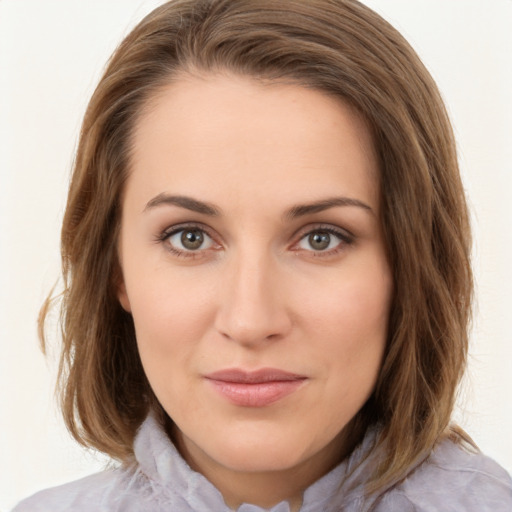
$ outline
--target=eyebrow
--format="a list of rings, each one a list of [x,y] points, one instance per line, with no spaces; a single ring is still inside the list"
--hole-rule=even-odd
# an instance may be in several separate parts
[[[361,208],[373,214],[372,208],[365,203],[357,199],[341,196],[343,197],[335,197],[319,200],[311,203],[296,205],[292,207],[285,213],[284,217],[288,219],[293,219],[307,215],[321,212],[334,207],[344,207],[348,206]],[[191,198],[191,197],[179,195],[170,195],[165,193],[161,193],[149,201],[144,208],[144,212],[162,205],[173,205],[199,213],[210,216],[220,216],[220,209],[210,203]]]
[[[173,205],[202,214],[210,216],[219,216],[220,210],[213,205],[209,203],[197,200],[186,196],[177,195],[169,195],[165,193],[161,193],[149,201],[144,208],[144,212],[146,211],[162,205]]]
[[[373,214],[373,211],[371,207],[358,199],[341,196],[343,197],[334,197],[317,201],[311,203],[294,206],[287,211],[285,215],[286,218],[293,219],[310,214],[318,213],[334,207],[343,207],[348,206],[361,208]]]

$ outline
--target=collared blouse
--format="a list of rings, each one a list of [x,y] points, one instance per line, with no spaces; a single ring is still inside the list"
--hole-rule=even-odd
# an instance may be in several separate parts
[[[378,494],[368,496],[362,491],[374,462],[371,451],[377,434],[371,429],[357,449],[343,462],[304,491],[301,512],[323,512],[330,511],[355,512],[512,512],[512,480],[505,470],[491,459],[480,453],[472,453],[448,440],[441,442],[424,462],[412,470],[408,477]],[[179,453],[155,418],[150,415],[141,426],[134,442],[135,462],[130,466],[110,469],[58,487],[42,491],[20,503],[12,512],[233,512],[225,503],[221,494],[205,477],[191,469]],[[242,504],[235,512],[290,512],[288,503],[284,501],[269,509],[250,504]]]

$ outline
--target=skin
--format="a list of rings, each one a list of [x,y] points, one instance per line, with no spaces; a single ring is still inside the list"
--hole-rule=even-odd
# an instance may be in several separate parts
[[[297,85],[263,82],[227,74],[181,76],[153,97],[134,128],[132,164],[123,199],[119,254],[123,277],[118,293],[122,306],[133,315],[140,355],[147,377],[160,403],[175,423],[178,448],[191,467],[205,475],[218,488],[231,508],[247,501],[267,508],[287,498],[295,511],[300,507],[303,490],[337,464],[352,449],[345,428],[370,396],[378,376],[386,340],[392,283],[379,217],[378,167],[371,135],[364,121],[351,107],[324,94]],[[231,403],[204,376],[228,368],[248,370],[275,368],[302,376],[301,385],[289,395],[262,407],[249,407]],[[192,211],[198,204],[167,199],[171,196],[186,197],[211,206],[215,211]],[[296,208],[320,202],[319,208]],[[182,240],[187,233],[196,245]]]

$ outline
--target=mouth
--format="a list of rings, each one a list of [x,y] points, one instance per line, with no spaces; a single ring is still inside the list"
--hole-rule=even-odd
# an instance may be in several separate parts
[[[272,368],[265,368],[255,371],[246,371],[239,369],[226,369],[209,374],[204,377],[219,394],[233,404],[242,407],[265,407],[282,399],[299,389],[306,381],[308,377]]]

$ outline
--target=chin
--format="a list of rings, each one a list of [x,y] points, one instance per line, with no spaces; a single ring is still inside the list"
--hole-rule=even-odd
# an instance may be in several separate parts
[[[291,433],[288,429],[276,428],[256,422],[252,425],[245,425],[245,429],[235,430],[227,428],[215,430],[223,435],[210,436],[207,442],[199,444],[193,443],[197,448],[213,462],[232,471],[244,473],[273,472],[283,471],[298,467],[303,463],[310,460],[325,449],[332,453],[337,449],[331,444],[336,441],[329,436],[319,439],[312,436],[310,432],[297,432]],[[193,460],[195,455],[188,449]],[[337,438],[335,432],[332,437]],[[204,440],[205,436],[198,438]]]
[[[288,446],[288,447],[258,444],[250,447],[226,449],[217,455],[214,456],[219,464],[235,472],[246,473],[275,472],[288,470],[297,466],[308,459],[308,455],[301,451],[301,447]]]

